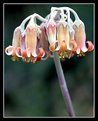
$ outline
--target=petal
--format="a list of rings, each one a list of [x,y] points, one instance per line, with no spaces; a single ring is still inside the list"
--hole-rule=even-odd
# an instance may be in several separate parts
[[[79,54],[80,54],[80,48],[77,48],[76,53]]]
[[[73,31],[69,33],[70,35],[70,41],[73,40],[74,40],[74,31]]]
[[[49,43],[52,43],[56,41],[56,26],[55,22],[50,20],[46,28],[46,31],[48,38]]]
[[[8,55],[12,55],[13,53],[13,52],[14,47],[13,46],[9,46],[5,49],[5,53]]]
[[[37,54],[35,50],[31,50],[33,51],[31,53],[33,57],[37,57]]]
[[[26,30],[26,35],[25,40],[26,48],[35,49],[36,49],[37,41],[37,33],[35,28],[30,26],[31,27],[27,27]]]
[[[26,48],[25,41],[25,35],[23,35],[22,37],[21,35],[20,45],[21,51],[21,55]]]
[[[20,55],[21,51],[20,53],[20,48],[19,46],[16,50],[16,53],[17,57],[23,57]]]
[[[78,28],[76,25],[74,26],[75,34],[74,39],[75,37],[76,42],[78,47],[79,48],[84,52],[88,51],[87,50],[85,42],[86,40],[85,28],[83,24],[80,24]],[[79,49],[76,51],[79,52],[80,52]]]
[[[50,54],[46,51],[44,55],[45,56],[42,56],[41,60],[47,60],[50,56]]]
[[[71,50],[74,51],[78,50],[77,49],[77,44],[75,40],[71,40],[70,43],[73,47],[72,48]]]
[[[41,58],[44,54],[44,50],[41,48],[39,48],[39,52],[36,58],[36,62],[41,61]]]
[[[36,58],[36,62],[43,60],[41,59],[45,54],[44,50],[42,49],[44,48],[39,48],[39,52]]]
[[[23,56],[21,57],[27,57],[27,52],[28,51],[24,50],[21,55]]]
[[[65,29],[66,25],[65,27],[63,23],[59,23],[57,26],[57,39],[59,42],[59,43],[63,41],[64,39],[65,41],[66,35],[66,27]]]
[[[38,55],[37,52],[35,50],[31,50],[31,55],[36,58],[36,57],[40,57],[44,56],[45,52],[44,52],[43,48],[39,48],[38,51]]]
[[[67,49],[69,49],[69,28],[67,24],[66,23],[62,23],[60,22],[57,26],[57,39],[60,44],[63,40],[65,40],[67,45]]]
[[[27,53],[27,57],[30,57],[32,52],[33,51],[29,48],[26,49]]]
[[[84,52],[84,53],[88,51],[87,47],[86,49],[86,44],[85,46],[81,48],[82,52]]]
[[[14,31],[12,43],[13,47],[20,47],[20,43],[21,35],[21,31],[20,27],[17,27]]]
[[[46,29],[44,25],[41,25],[41,29],[40,27],[41,31],[40,38],[41,45],[45,51],[49,51],[48,45],[49,47],[48,40],[46,32]]]
[[[51,43],[49,47],[49,50],[53,52],[55,51],[55,43]]]
[[[41,61],[41,57],[37,57],[35,62]]]
[[[60,51],[66,51],[67,49],[67,45],[65,40],[63,40],[60,44]]]
[[[92,51],[94,48],[94,46],[91,41],[87,41],[88,45],[88,51]]]
[[[44,52],[43,48],[39,48],[39,52],[37,56],[37,57],[41,57],[44,56],[45,52]]]
[[[60,48],[58,41],[54,41],[56,42],[51,43],[49,47],[49,50],[53,52],[58,51]]]

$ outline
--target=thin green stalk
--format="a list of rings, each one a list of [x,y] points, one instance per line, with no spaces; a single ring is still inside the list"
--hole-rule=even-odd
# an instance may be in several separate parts
[[[68,111],[69,116],[74,117],[75,117],[75,114],[72,103],[69,93],[67,86],[66,81],[64,77],[64,75],[61,65],[60,60],[57,54],[55,52],[54,55],[54,61],[56,68],[57,73],[59,80],[60,87],[62,92],[62,94],[64,98],[65,103],[67,108],[67,113]]]

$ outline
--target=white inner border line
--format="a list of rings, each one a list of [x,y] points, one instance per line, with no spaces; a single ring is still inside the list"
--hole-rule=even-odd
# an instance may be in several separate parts
[[[4,39],[5,41],[4,34],[4,14],[5,10],[4,12],[4,6],[7,5],[39,5],[37,4],[44,5],[49,5],[47,4],[54,5],[59,5],[57,4],[62,5],[66,4],[65,5],[67,4],[68,6],[68,4],[71,5],[82,5],[80,4],[85,5],[93,5],[93,27],[94,25],[93,34],[93,41],[94,45],[93,58],[93,116],[92,117],[88,116],[90,117],[84,117],[86,116],[82,117],[77,116],[74,118],[94,118],[95,116],[95,3],[3,3],[3,61],[4,59],[3,66],[3,117],[6,118],[72,118],[70,117],[66,117],[68,116],[63,117],[65,116],[61,117],[60,116],[58,117],[47,117],[49,116],[42,117],[38,116],[40,117],[33,117],[35,116],[30,117],[26,116],[26,117],[21,116],[21,117],[16,116],[18,117],[14,116],[10,117],[11,116],[6,117],[8,116],[4,116],[4,84],[5,86],[4,81],[4,71],[5,73],[4,68],[5,70],[4,65],[4,61],[5,63],[4,56],[5,53],[4,52],[4,46],[5,48],[4,43]]]

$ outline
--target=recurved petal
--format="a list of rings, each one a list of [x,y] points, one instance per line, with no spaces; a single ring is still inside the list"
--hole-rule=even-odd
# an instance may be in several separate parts
[[[9,45],[9,46],[5,48],[5,53],[8,55],[12,55],[13,53],[14,47]]]
[[[44,48],[39,48],[39,52],[37,56],[39,57],[43,57],[45,53],[43,49]]]
[[[23,50],[21,54],[23,58],[26,58],[27,57],[27,53],[26,49],[24,50]]]
[[[58,51],[60,48],[60,43],[59,45],[58,41],[54,41],[56,42],[51,43],[49,47],[49,50],[53,52]]]
[[[88,51],[92,51],[94,48],[94,46],[92,42],[91,41],[87,41],[88,45]]]
[[[39,48],[39,52],[36,58],[36,62],[41,61],[42,56],[43,57],[45,53],[43,49],[44,48]]]
[[[70,45],[71,43],[70,47],[71,45],[70,49],[71,47],[71,51],[76,51],[77,49],[77,44],[75,40],[70,40]]]
[[[44,55],[45,56],[42,56],[41,60],[46,60],[50,57],[50,53],[46,51]]]
[[[17,57],[21,58],[22,57],[21,54],[20,47],[16,48],[15,52]]]

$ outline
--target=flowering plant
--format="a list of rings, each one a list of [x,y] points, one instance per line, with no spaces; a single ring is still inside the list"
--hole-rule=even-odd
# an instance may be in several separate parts
[[[91,41],[88,41],[86,42],[86,37],[85,26],[84,24],[77,14],[74,10],[68,7],[52,7],[51,10],[50,14],[49,14],[44,18],[41,16],[35,13],[29,16],[25,19],[22,22],[14,31],[13,36],[12,44],[5,48],[5,52],[7,55],[11,55],[13,61],[17,60],[21,60],[25,62],[35,63],[42,60],[45,60],[51,57],[52,58],[54,59],[55,64],[62,92],[67,108],[69,116],[75,116],[75,112],[74,111],[69,93],[67,87],[66,82],[64,77],[62,68],[60,63],[60,59],[64,61],[67,57],[69,59],[75,55],[80,56],[84,55],[86,53],[84,52],[89,52],[93,50],[94,48],[94,46]],[[74,15],[75,19],[74,22],[71,18],[70,13],[72,13]],[[39,26],[37,23],[36,19],[40,20],[42,22]],[[88,44],[88,47],[86,47],[86,43]]]
[[[34,63],[38,61],[48,59],[49,57],[53,57],[53,53],[56,52],[62,60],[63,59],[70,58],[74,56],[76,54],[80,56],[84,54],[86,52],[92,51],[94,47],[91,41],[86,41],[85,25],[84,24],[79,18],[77,14],[73,9],[66,7],[59,7],[61,8],[52,7],[51,10],[50,14],[45,18],[44,18],[39,15],[35,13],[26,18],[21,24],[21,25],[17,27],[14,31],[12,45],[8,46],[5,50],[6,54],[8,55],[12,55],[13,60],[22,59],[23,61],[30,62]],[[75,21],[72,21],[71,17],[70,16],[70,12],[72,12],[73,13],[75,17]],[[36,19],[38,19],[42,21],[41,25],[39,25],[36,23]],[[29,20],[28,24],[27,25],[25,29],[25,25],[28,20]],[[86,47],[86,43],[88,44],[88,48]],[[66,11],[66,13],[63,12]]]

